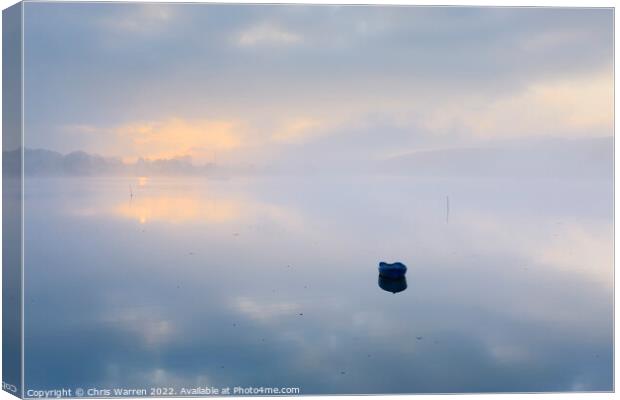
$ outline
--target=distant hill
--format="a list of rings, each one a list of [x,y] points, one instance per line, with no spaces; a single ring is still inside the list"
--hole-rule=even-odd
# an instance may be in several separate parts
[[[378,172],[397,175],[454,177],[528,177],[589,178],[593,177],[608,178],[613,177],[613,137],[605,138],[570,140],[550,140],[528,143],[519,143],[493,147],[477,147],[419,151],[389,158],[378,162],[376,166]]]
[[[336,151],[318,156],[311,148],[299,147],[262,165],[247,164],[233,164],[216,168],[214,164],[195,166],[190,157],[179,157],[168,159],[139,159],[134,163],[125,163],[118,158],[101,156],[78,151],[64,155],[53,151],[38,149],[25,149],[25,171],[26,175],[45,176],[124,175],[140,176],[145,175],[195,175],[226,176],[249,175],[283,175],[298,176],[310,174],[344,175],[371,174],[402,176],[464,178],[508,177],[513,178],[598,178],[611,179],[613,175],[613,137],[588,139],[555,139],[503,142],[483,147],[462,147],[412,151],[396,156],[380,159],[373,158],[370,153],[350,158],[346,152]],[[21,163],[19,150],[3,152],[5,172],[12,173]]]
[[[79,176],[102,175],[164,175],[187,174],[203,174],[209,172],[214,165],[194,166],[190,157],[180,157],[169,159],[140,159],[135,163],[125,163],[118,158],[101,156],[79,151],[72,152],[65,155],[53,151],[41,149],[24,149],[24,170],[26,175],[35,176],[54,176],[58,175]],[[15,168],[20,165],[21,150],[3,151],[3,168],[8,168],[7,173],[16,173]]]

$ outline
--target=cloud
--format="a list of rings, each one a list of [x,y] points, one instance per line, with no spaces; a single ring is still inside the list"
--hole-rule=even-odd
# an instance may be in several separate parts
[[[269,46],[288,45],[297,43],[302,41],[302,37],[295,33],[286,30],[273,24],[267,23],[261,23],[241,32],[236,39],[236,43],[241,46],[248,47],[262,45]]]
[[[107,15],[100,20],[101,26],[105,29],[116,33],[131,34],[145,34],[154,33],[160,31],[167,23],[171,21],[174,14],[173,8],[165,4],[149,3],[138,4],[122,13],[111,15]]]
[[[60,127],[61,130],[69,133],[86,134],[94,134],[105,133],[106,130],[93,125],[85,124],[69,124]]]
[[[282,142],[289,143],[296,142],[294,143],[302,142],[310,137],[318,135],[325,126],[319,119],[303,117],[301,118],[293,119],[286,122],[283,125],[276,133],[272,135],[272,139],[277,142]]]
[[[111,129],[116,135],[120,146],[116,145],[115,151],[128,157],[170,158],[182,155],[188,155],[201,161],[205,158],[211,157],[213,151],[225,151],[237,148],[243,145],[240,130],[240,124],[236,122],[220,120],[208,120],[204,119],[188,120],[180,118],[169,118],[161,121],[141,122],[130,122]]]
[[[473,95],[460,97],[458,103],[441,104],[423,120],[424,127],[435,133],[443,134],[456,132],[484,139],[495,138],[509,138],[533,136],[592,137],[613,135],[613,77],[609,72],[577,77],[531,83],[519,90],[499,96],[479,96]]]
[[[288,145],[323,141],[315,150],[320,154],[344,143],[339,137],[350,135],[356,146],[343,147],[349,152],[362,146],[407,151],[421,145],[439,148],[454,145],[455,140],[471,146],[499,138],[525,138],[539,135],[565,137],[610,135],[613,79],[611,73],[599,73],[613,63],[613,12],[608,10],[429,7],[354,7],[270,5],[102,4],[90,5],[29,3],[26,18],[27,51],[25,100],[29,147],[49,149],[64,153],[80,149],[97,154],[167,158],[186,154],[209,160],[215,150],[248,163],[259,163]],[[125,136],[109,128],[124,125]],[[67,129],[48,129],[64,125]],[[200,131],[219,132],[204,135]]]

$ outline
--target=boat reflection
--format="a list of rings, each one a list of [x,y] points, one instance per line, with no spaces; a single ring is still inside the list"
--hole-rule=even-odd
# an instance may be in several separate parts
[[[393,293],[393,294],[405,291],[407,288],[407,282],[405,277],[397,278],[389,278],[379,275],[378,280],[378,284],[380,288],[386,291]]]

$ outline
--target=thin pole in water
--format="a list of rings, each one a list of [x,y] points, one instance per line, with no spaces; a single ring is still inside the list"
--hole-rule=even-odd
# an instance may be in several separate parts
[[[133,192],[131,184],[130,186],[130,199],[134,198],[133,197]]]

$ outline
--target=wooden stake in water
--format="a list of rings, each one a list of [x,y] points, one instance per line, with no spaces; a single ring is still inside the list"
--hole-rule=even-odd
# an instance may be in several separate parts
[[[450,205],[449,196],[446,196],[446,223],[449,223]]]
[[[130,199],[134,198],[133,197],[133,192],[131,184],[130,186]]]

